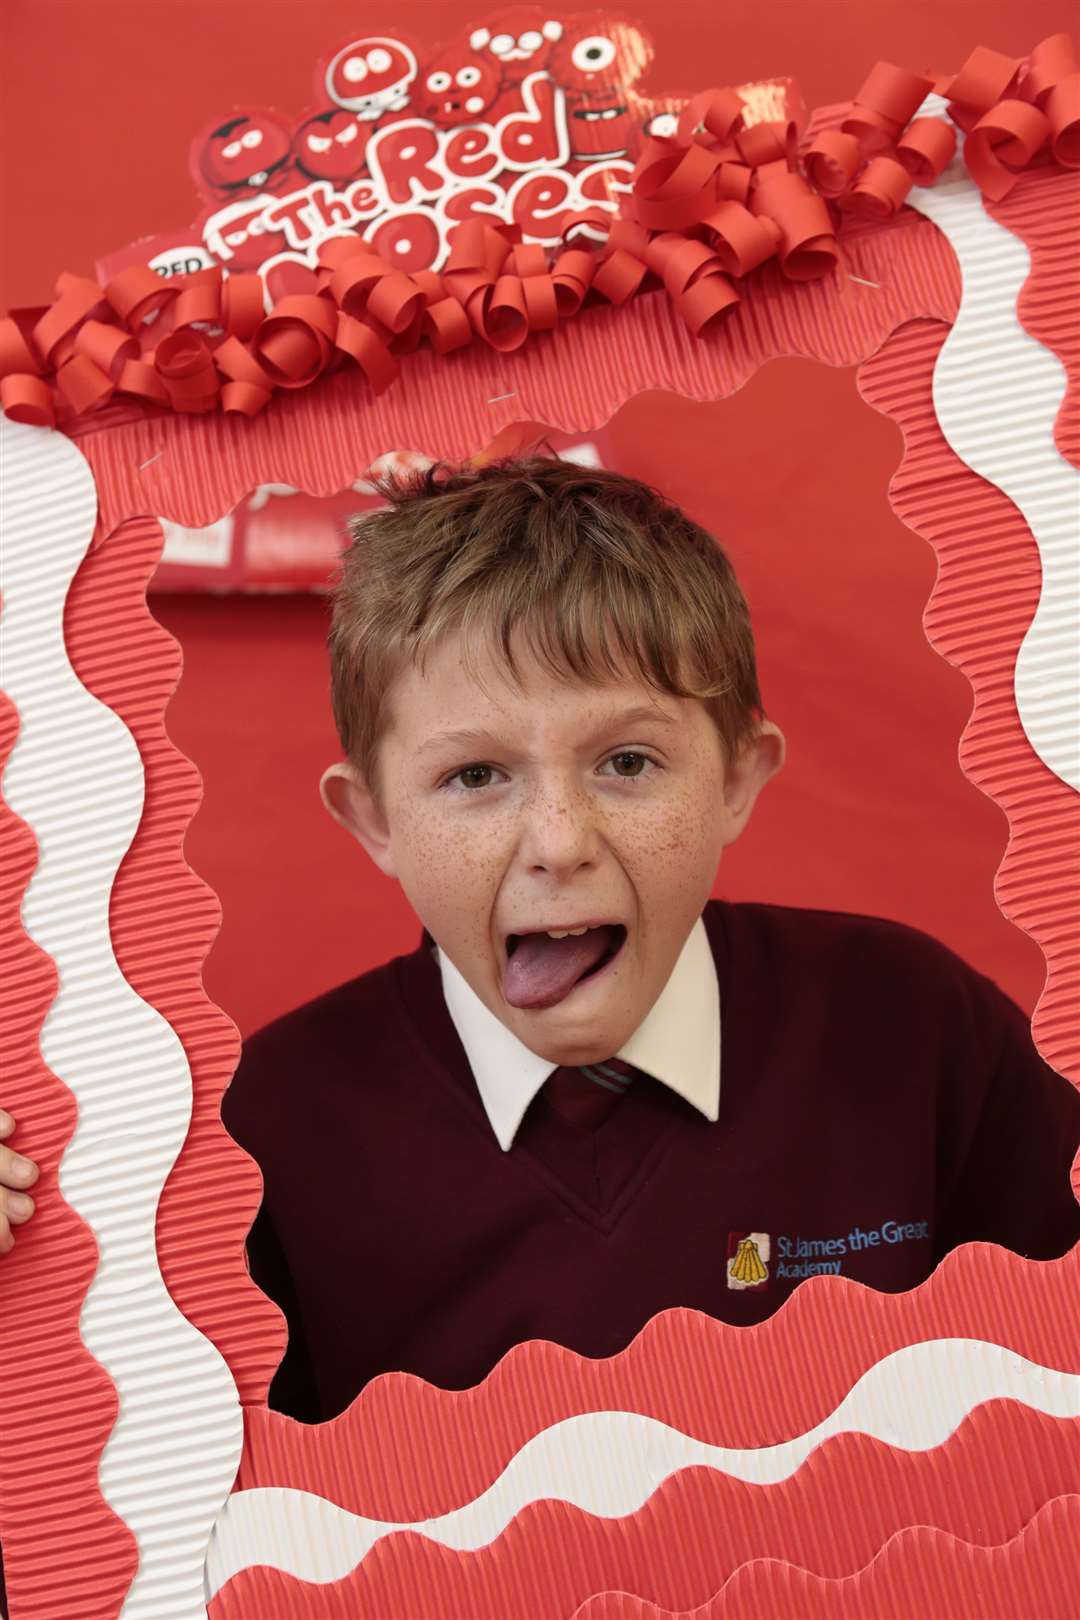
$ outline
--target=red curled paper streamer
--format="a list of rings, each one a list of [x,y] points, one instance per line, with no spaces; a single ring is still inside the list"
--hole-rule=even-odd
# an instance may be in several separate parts
[[[571,317],[577,313],[591,284],[596,268],[596,257],[592,252],[569,246],[561,252],[555,262],[552,273],[552,279],[559,318]]]
[[[966,131],[981,116],[1002,100],[1008,99],[1016,89],[1021,70],[1020,61],[983,46],[976,46],[956,75],[938,88],[940,94],[968,117],[957,116],[957,121]],[[956,116],[951,105],[950,114]]]
[[[59,368],[56,380],[58,390],[76,414],[87,414],[108,400],[114,392],[115,386],[114,380],[84,354],[75,354]]]
[[[447,291],[467,309],[476,294],[486,288],[493,287],[510,251],[510,243],[489,224],[479,219],[464,221],[451,233],[449,258],[443,272],[443,284]]]
[[[225,281],[221,297],[221,316],[225,331],[228,335],[240,339],[248,339],[254,335],[266,314],[262,279],[257,274],[239,273],[230,275]]]
[[[953,127],[940,118],[924,117],[913,121],[896,145],[896,158],[907,170],[916,185],[929,186],[937,180],[951,161],[956,149],[956,135]]]
[[[170,281],[165,281],[146,266],[133,266],[114,277],[105,287],[105,297],[122,322],[134,332],[156,317],[162,308],[176,296],[176,286]]]
[[[34,374],[6,374],[0,380],[0,405],[5,413],[11,420],[32,426],[51,427],[56,423],[51,392],[44,380]]]
[[[264,408],[271,398],[270,392],[251,383],[240,381],[232,381],[223,385],[221,392],[221,400],[222,410],[227,413],[237,413],[251,418]]]
[[[810,184],[824,197],[837,197],[846,189],[856,173],[861,162],[859,143],[855,135],[838,130],[827,130],[820,133],[802,154],[803,166]]]
[[[108,313],[102,290],[93,282],[63,273],[56,283],[61,295],[36,324],[32,333],[34,344],[50,366],[58,366],[72,352],[74,333],[84,319]]]
[[[732,88],[706,90],[693,97],[681,112],[677,127],[677,138],[682,144],[696,143],[713,149],[731,145],[743,124],[746,108],[740,96]]]
[[[420,286],[426,301],[420,324],[420,333],[428,338],[437,353],[444,354],[469,344],[472,339],[472,329],[465,311],[455,298],[448,296],[437,273],[427,271],[414,274],[412,279]]]
[[[1048,116],[1053,133],[1052,148],[1055,160],[1065,166],[1080,167],[1080,69],[1072,40],[1066,33],[1048,37],[1034,48],[1020,91],[1022,99],[1031,102]]]
[[[891,146],[930,92],[934,89],[933,81],[886,62],[878,61],[853,100],[852,110],[841,126],[842,131],[855,137],[864,156],[871,156]]]
[[[261,325],[252,342],[253,355],[278,386],[289,388],[305,387],[326,368],[334,353],[336,323],[334,312],[325,299],[316,294],[296,294],[282,298]]]
[[[75,351],[89,359],[108,377],[117,380],[125,363],[138,358],[139,350],[136,340],[130,335],[100,321],[89,320],[84,323],[75,336]]]
[[[614,248],[594,272],[592,287],[617,306],[624,303],[636,293],[647,272],[646,264],[621,248]]]
[[[218,371],[227,379],[221,390],[222,409],[235,412],[250,416],[255,414],[269,402],[274,388],[273,380],[238,337],[230,336],[215,349],[213,359]]]
[[[336,347],[358,362],[376,394],[382,393],[398,376],[398,364],[387,346],[368,325],[340,311],[338,316],[335,339]]]
[[[222,331],[221,307],[223,275],[219,265],[174,278],[179,289],[172,313],[172,327],[174,331],[190,327],[216,334]]]
[[[9,375],[27,374],[38,375],[42,368],[37,352],[28,330],[24,330],[24,325],[13,313],[0,321],[0,379]]]
[[[1020,85],[1020,96],[1046,112],[1046,101],[1053,87],[1080,69],[1071,37],[1063,33],[1049,37],[1035,46],[1030,57],[1027,71]]]
[[[424,313],[423,330],[438,354],[445,354],[471,343],[473,334],[466,312],[455,299],[445,298],[428,306]]]
[[[773,170],[758,177],[758,184],[751,198],[752,212],[769,216],[779,228],[781,237],[777,255],[782,270],[789,279],[802,281],[821,278],[833,269],[838,253],[833,226],[825,202],[811,190],[801,175]]]
[[[797,144],[797,133],[794,122],[766,122],[754,125],[740,133],[736,140],[737,151],[744,163],[752,168],[758,168],[771,162],[780,162],[790,169],[794,167]]]
[[[132,396],[146,403],[168,407],[171,403],[168,391],[153,365],[141,359],[129,359],[122,365],[117,380],[117,392]]]
[[[716,181],[716,195],[719,200],[732,200],[747,205],[752,187],[754,170],[746,164],[734,162],[724,162],[719,168]]]
[[[756,216],[740,203],[726,200],[719,203],[702,223],[714,245],[722,268],[730,275],[743,276],[774,255],[781,240],[781,230],[772,219],[764,215]]]
[[[173,409],[185,413],[198,414],[215,408],[219,400],[220,385],[209,346],[201,334],[189,328],[166,336],[154,352],[154,365],[164,385]]]
[[[889,219],[897,212],[912,189],[913,179],[906,167],[892,157],[880,155],[871,159],[851,190],[841,200],[841,207],[859,217],[880,220]]]
[[[739,301],[739,295],[723,271],[719,255],[703,243],[672,233],[656,236],[647,248],[646,261],[650,270],[662,279],[681,316],[694,334],[698,335],[719,316],[733,308]]]
[[[1046,112],[1053,130],[1052,151],[1055,160],[1065,166],[1080,167],[1080,72],[1074,72],[1055,85],[1046,99]]]
[[[507,270],[520,279],[528,332],[553,329],[557,326],[559,313],[555,287],[544,250],[538,245],[517,245],[508,257],[506,264]]]
[[[631,194],[628,202],[631,218],[644,227],[655,230],[679,229],[695,224],[714,196],[713,180],[718,164],[717,157],[699,145],[684,147],[671,140],[653,137],[649,140],[633,173]]]
[[[512,352],[525,342],[530,330],[522,279],[515,274],[507,274],[499,277],[493,289],[487,290],[476,299],[476,306],[482,325],[482,334],[487,342],[500,352]]]
[[[405,332],[423,312],[425,296],[409,277],[391,267],[380,256],[361,246],[361,250],[345,256],[333,272],[329,285],[330,294],[346,314],[359,318],[367,313],[394,334]]]
[[[1049,119],[1035,107],[1020,101],[1006,100],[999,103],[979,120],[968,135],[964,146],[964,159],[969,172],[984,194],[994,201],[1000,200],[1012,189],[1020,172],[1051,135]]]

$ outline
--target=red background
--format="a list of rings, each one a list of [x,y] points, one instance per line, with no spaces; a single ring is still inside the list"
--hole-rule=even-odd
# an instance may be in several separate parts
[[[971,704],[969,684],[927,646],[919,621],[934,576],[931,550],[892,516],[885,491],[901,454],[898,430],[858,399],[852,372],[789,359],[766,367],[734,398],[709,407],[642,395],[608,429],[619,465],[660,484],[725,542],[744,581],[757,624],[766,706],[790,736],[791,761],[722,870],[717,891],[730,896],[875,912],[928,928],[1031,1008],[1043,981],[1042,953],[995,910],[991,885],[1007,836],[1003,815],[961,776],[955,750]],[[341,36],[396,27],[435,44],[488,14],[476,2],[359,7],[352,3],[143,0],[9,0],[0,19],[0,50],[8,64],[3,109],[5,250],[0,270],[0,306],[46,301],[58,270],[90,271],[95,258],[139,237],[187,223],[198,211],[186,164],[190,135],[212,117],[248,102],[296,113],[311,101],[311,64]],[[190,863],[223,899],[224,925],[206,965],[206,988],[246,1032],[285,1008],[415,942],[418,927],[399,892],[323,814],[315,788],[322,768],[338,751],[328,712],[324,646],[327,604],[319,597],[157,599],[156,611],[185,647],[185,675],[167,716],[172,737],[203,771],[206,798],[185,843]],[[810,107],[848,98],[879,56],[919,69],[952,70],[976,42],[1021,55],[1043,36],[1072,28],[1076,13],[1065,1],[774,0],[772,6],[714,10],[695,0],[651,1],[628,9],[650,32],[657,52],[641,91],[676,93],[782,73],[795,76]]]

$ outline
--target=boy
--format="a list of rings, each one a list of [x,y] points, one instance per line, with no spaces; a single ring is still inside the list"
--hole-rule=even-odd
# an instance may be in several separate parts
[[[914,1287],[955,1244],[983,1238],[1037,1259],[1063,1254],[1080,1233],[1067,1177],[1080,1132],[1080,1097],[1034,1053],[1025,1017],[996,987],[926,935],[879,919],[710,900],[718,863],[784,759],[783,735],[763,716],[747,608],[730,566],[714,540],[650,488],[613,473],[540,458],[386,485],[389,506],[358,521],[336,599],[330,640],[334,712],[346,757],[322,777],[324,805],[404,891],[424,926],[418,949],[298,1007],[251,1038],[222,1108],[227,1127],[264,1169],[265,1197],[248,1242],[252,1274],[287,1313],[291,1337],[270,1404],[312,1422],[342,1412],[371,1377],[396,1368],[453,1389],[478,1383],[516,1342],[547,1337],[591,1357],[618,1353],[658,1310],[687,1305],[738,1325],[769,1316],[804,1276],[833,1272],[890,1292]]]

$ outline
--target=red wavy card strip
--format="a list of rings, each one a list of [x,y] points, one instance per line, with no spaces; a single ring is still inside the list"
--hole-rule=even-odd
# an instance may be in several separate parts
[[[859,372],[859,391],[873,406],[900,424],[905,436],[905,456],[890,486],[890,502],[900,519],[934,546],[940,569],[923,619],[927,635],[937,652],[966,673],[974,688],[974,708],[960,745],[960,764],[969,778],[996,801],[1009,819],[1010,841],[995,881],[995,895],[1003,914],[1037,940],[1047,961],[1048,979],[1032,1020],[1033,1037],[1044,1058],[1080,1085],[1080,869],[1080,796],[1037,757],[1021,727],[1014,690],[1015,659],[1039,601],[1041,572],[1037,547],[1025,519],[1005,494],[970,471],[950,450],[926,404],[933,368],[945,334],[920,325],[903,330]],[[1080,238],[1080,222],[1070,221],[1071,234]]]
[[[1047,1367],[1080,1372],[1073,1315],[1080,1281],[1080,1246],[1060,1262],[1030,1263],[981,1243],[954,1251],[922,1287],[899,1296],[878,1293],[841,1277],[808,1278],[775,1316],[755,1327],[737,1328],[685,1309],[660,1313],[619,1356],[592,1361],[547,1341],[535,1341],[512,1349],[482,1383],[467,1391],[446,1391],[405,1374],[391,1373],[371,1381],[348,1410],[332,1422],[310,1427],[263,1408],[249,1408],[237,1488],[285,1484],[322,1495],[361,1515],[393,1522],[413,1522],[454,1510],[484,1492],[532,1435],[582,1411],[620,1410],[643,1413],[710,1444],[763,1448],[816,1428],[874,1363],[901,1347],[937,1337],[969,1337],[997,1343]],[[807,1345],[828,1345],[831,1353],[808,1363]]]
[[[1080,1540],[1080,1495],[1068,1495],[1047,1504],[1019,1536],[1001,1547],[973,1546],[934,1528],[914,1527],[901,1531],[866,1569],[850,1579],[825,1581],[775,1559],[746,1566],[706,1605],[693,1610],[693,1620],[795,1620],[907,1620],[947,1616],[949,1620],[1076,1620],[1075,1548]],[[568,1620],[692,1620],[686,1610],[677,1615],[625,1593],[613,1592],[592,1597]]]
[[[58,1167],[77,1124],[75,1098],[43,1062],[39,1045],[40,1030],[59,988],[54,960],[32,942],[21,925],[20,905],[39,858],[34,833],[0,800],[0,981],[4,988],[4,1015],[0,1022],[0,1069],[4,1082],[3,1102],[19,1124],[11,1144],[34,1159],[42,1171],[33,1191],[38,1208],[33,1221],[19,1229],[14,1250],[3,1259],[5,1293],[20,1305],[0,1313],[0,1532],[3,1536],[7,1593],[12,1612],[20,1617],[65,1615],[65,1620],[113,1620],[138,1565],[134,1536],[100,1496],[97,1467],[116,1418],[119,1404],[112,1380],[81,1343],[78,1318],[98,1260],[93,1232],[63,1200],[57,1185]],[[14,705],[0,694],[0,767],[6,764],[20,728]]]
[[[853,365],[875,351],[895,327],[918,315],[954,320],[961,282],[952,249],[933,223],[909,210],[882,228],[853,227],[844,237],[844,259],[836,276],[825,282],[791,284],[773,266],[762,267],[754,293],[727,318],[721,332],[692,338],[662,292],[647,294],[621,310],[589,309],[554,339],[547,336],[509,357],[476,346],[446,359],[419,351],[410,361],[411,388],[393,389],[374,400],[354,374],[324,378],[316,394],[287,393],[255,420],[142,415],[112,411],[70,429],[96,475],[101,505],[99,532],[106,535],[127,517],[149,510],[194,527],[217,519],[260,482],[285,481],[312,493],[330,494],[348,486],[388,449],[421,449],[433,456],[464,459],[513,422],[535,421],[570,432],[584,432],[609,419],[630,395],[649,388],[672,390],[691,398],[718,399],[735,392],[759,366],[777,355],[804,355],[832,365]]]
[[[183,1313],[225,1355],[243,1401],[261,1401],[285,1346],[285,1326],[280,1312],[248,1279],[242,1245],[261,1196],[261,1177],[253,1161],[230,1139],[220,1121],[220,1098],[239,1057],[240,1032],[204,993],[200,969],[220,925],[221,903],[182,858],[183,835],[202,797],[198,771],[168,740],[164,714],[181,672],[182,649],[151,615],[144,594],[164,542],[158,521],[141,517],[122,526],[84,560],[72,583],[65,610],[65,638],[71,662],[84,686],[119,715],[137,742],[145,773],[145,804],[136,834],[118,870],[110,898],[110,931],[118,964],[131,987],[167,1019],[183,1043],[192,1075],[193,1111],[188,1134],[164,1187],[157,1216],[157,1257],[170,1294]],[[168,896],[168,927],[162,927],[162,900]]]
[[[978,1407],[943,1448],[926,1452],[898,1451],[864,1435],[843,1435],[827,1441],[788,1482],[769,1486],[749,1484],[712,1470],[692,1467],[668,1478],[637,1513],[617,1520],[592,1516],[564,1502],[542,1501],[525,1508],[496,1541],[471,1553],[459,1553],[411,1532],[379,1541],[357,1569],[339,1581],[316,1587],[262,1566],[243,1571],[226,1584],[209,1607],[211,1620],[244,1620],[252,1614],[313,1620],[476,1620],[477,1616],[568,1617],[589,1595],[614,1589],[644,1595],[667,1610],[686,1611],[706,1602],[739,1567],[754,1559],[783,1559],[824,1578],[852,1575],[864,1568],[891,1537],[914,1522],[941,1529],[970,1543],[993,1547],[1018,1535],[1045,1503],[1076,1488],[1080,1422],[1061,1422],[1009,1401]]]

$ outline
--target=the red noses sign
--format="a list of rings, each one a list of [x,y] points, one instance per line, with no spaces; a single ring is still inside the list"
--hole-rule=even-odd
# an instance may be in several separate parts
[[[133,263],[149,263],[164,276],[219,264],[231,271],[259,272],[271,298],[312,289],[317,250],[327,238],[349,232],[363,237],[387,262],[408,273],[442,267],[452,227],[477,215],[518,227],[523,242],[554,246],[573,226],[603,242],[647,133],[663,131],[682,101],[641,98],[634,87],[652,57],[651,45],[638,27],[609,12],[567,15],[538,6],[519,6],[484,17],[454,41],[426,49],[404,36],[362,35],[343,41],[314,66],[316,103],[294,119],[255,106],[225,111],[199,132],[191,148],[191,173],[206,206],[195,225],[116,253],[97,267],[106,278]]]

